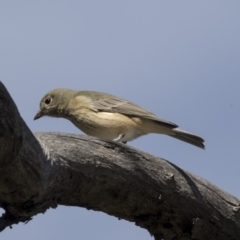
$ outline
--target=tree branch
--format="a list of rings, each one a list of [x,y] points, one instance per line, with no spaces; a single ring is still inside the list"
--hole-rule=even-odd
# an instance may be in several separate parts
[[[20,116],[14,102],[1,82],[0,84],[0,205],[5,211],[0,220],[0,230],[17,223],[31,220],[34,215],[45,212],[49,208],[55,208],[59,205],[84,207],[90,209],[103,212],[136,223],[136,225],[146,229],[158,240],[193,239],[199,240],[240,239],[240,224],[239,203],[238,199],[221,190],[205,180],[190,173],[165,160],[150,155],[123,144],[99,140],[95,138],[79,135],[56,133],[37,133],[33,135]]]

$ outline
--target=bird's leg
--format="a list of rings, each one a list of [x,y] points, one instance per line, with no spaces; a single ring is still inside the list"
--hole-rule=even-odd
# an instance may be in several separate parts
[[[113,141],[120,142],[121,142],[121,139],[123,139],[125,135],[126,134],[121,133],[123,134],[120,134],[117,138],[113,139]]]

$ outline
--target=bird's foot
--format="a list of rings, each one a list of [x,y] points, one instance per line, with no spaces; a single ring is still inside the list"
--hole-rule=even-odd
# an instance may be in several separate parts
[[[120,141],[124,138],[125,134],[121,133],[123,134],[120,134],[117,138],[113,139],[113,141],[120,142],[122,142]]]

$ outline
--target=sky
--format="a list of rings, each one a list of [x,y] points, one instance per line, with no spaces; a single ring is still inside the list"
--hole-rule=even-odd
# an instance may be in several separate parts
[[[33,118],[39,109],[39,103],[44,94],[53,89],[63,87],[78,90],[92,90],[110,93],[133,102],[151,111],[161,118],[176,123],[181,128],[203,137],[206,142],[206,150],[202,150],[185,143],[166,136],[150,134],[133,141],[128,144],[136,148],[165,159],[190,172],[206,179],[222,189],[239,198],[240,166],[240,43],[240,1],[204,0],[200,1],[132,0],[113,1],[108,0],[74,1],[51,0],[33,1],[1,0],[0,8],[0,79],[5,85],[16,103],[22,117],[33,132],[64,132],[81,134],[80,130],[64,119],[44,118],[33,122]],[[0,235],[0,239],[12,240],[73,239],[128,240],[132,239],[147,240],[153,239],[147,231],[136,226],[132,223],[109,216],[104,213],[86,210],[82,208],[58,206],[58,208],[36,216],[29,223],[14,225],[12,229],[7,228]]]

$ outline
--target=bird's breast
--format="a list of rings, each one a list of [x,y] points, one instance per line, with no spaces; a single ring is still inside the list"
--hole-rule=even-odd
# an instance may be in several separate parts
[[[72,115],[75,116],[70,120],[81,130],[85,133],[89,135],[97,137],[108,140],[113,140],[117,138],[122,134],[123,138],[120,141],[129,141],[135,138],[144,134],[141,128],[141,120],[138,118],[132,118],[125,115],[119,113],[101,112],[97,112],[85,109],[85,110],[82,109]]]

